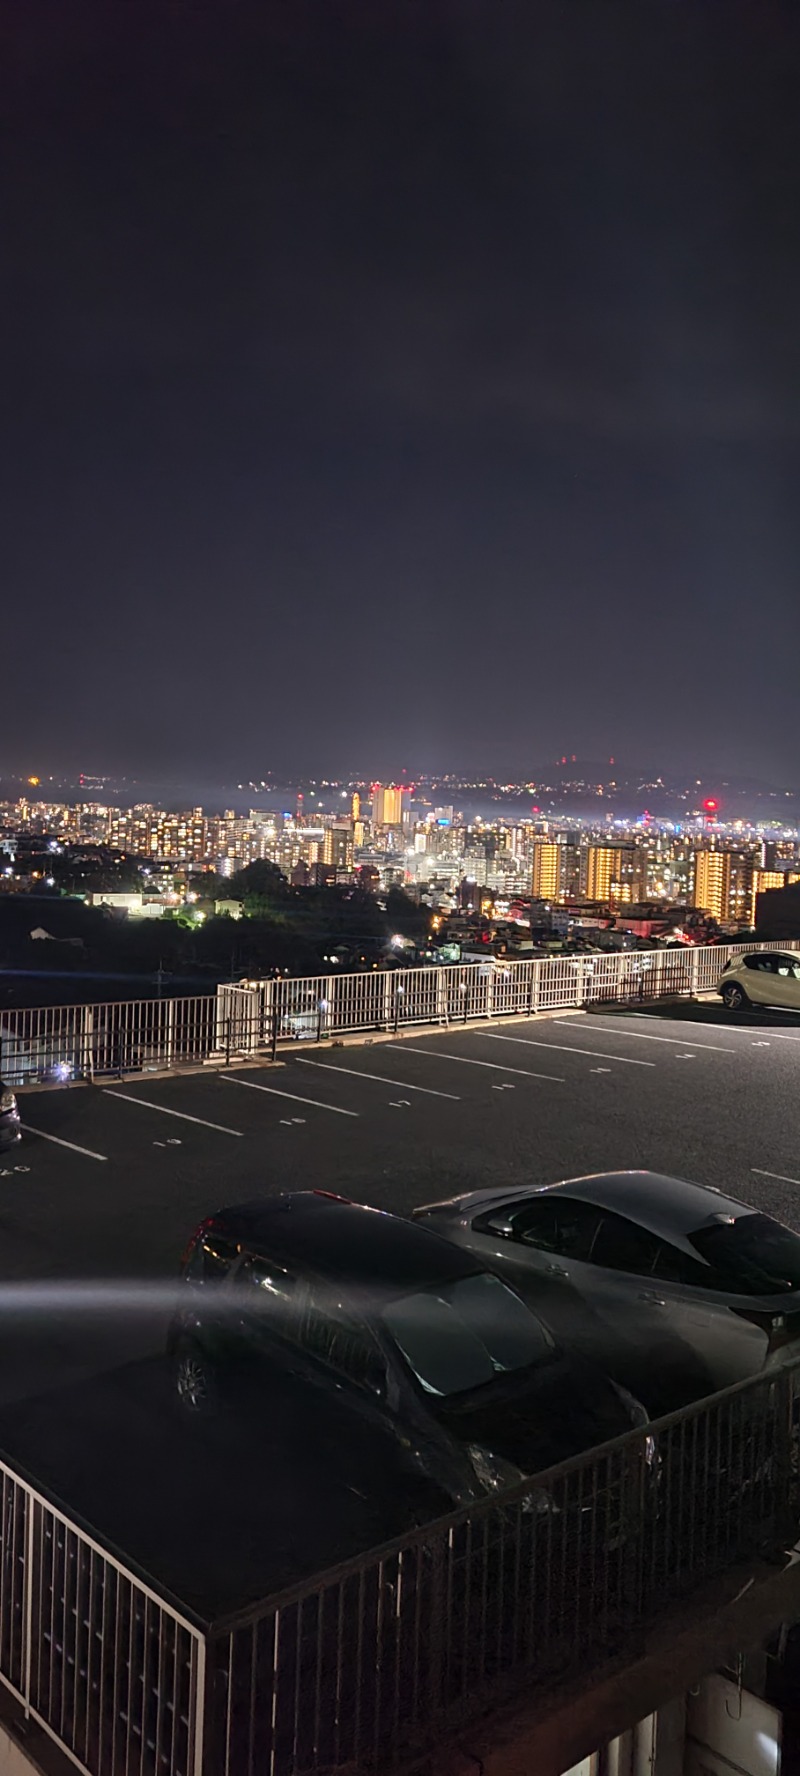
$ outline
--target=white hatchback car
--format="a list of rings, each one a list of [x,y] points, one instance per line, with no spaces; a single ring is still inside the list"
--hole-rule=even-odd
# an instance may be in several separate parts
[[[725,1005],[732,1010],[746,1009],[750,1006],[762,1005],[800,1011],[800,953],[759,950],[733,956],[725,968],[716,988]]]

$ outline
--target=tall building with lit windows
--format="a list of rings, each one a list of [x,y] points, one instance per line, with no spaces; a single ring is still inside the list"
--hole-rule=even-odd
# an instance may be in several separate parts
[[[729,853],[721,850],[697,850],[695,861],[695,877],[693,899],[694,907],[719,920],[723,919],[726,915],[729,875]]]
[[[351,871],[353,866],[353,834],[350,826],[327,826],[324,832],[322,862],[327,866],[332,865],[338,871]]]
[[[561,845],[536,838],[533,843],[531,861],[532,865],[531,892],[533,900],[551,901],[560,898],[561,882]]]
[[[797,872],[771,869],[753,868],[749,907],[748,924],[755,926],[757,915],[757,903],[759,894],[772,889],[782,889],[798,880]]]
[[[401,786],[385,786],[375,782],[372,786],[372,821],[376,827],[399,827],[402,822],[402,806],[403,790]]]
[[[751,923],[754,904],[754,878],[756,873],[752,854],[726,849],[698,849],[695,858],[694,906],[721,922],[745,925]]]
[[[612,894],[612,883],[616,878],[619,871],[619,847],[591,845],[586,850],[586,870],[585,893],[587,899],[596,902],[609,902]]]

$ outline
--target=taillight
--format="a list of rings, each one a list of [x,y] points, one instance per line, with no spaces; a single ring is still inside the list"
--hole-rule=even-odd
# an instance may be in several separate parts
[[[800,1313],[796,1312],[783,1313],[778,1311],[736,1308],[731,1310],[739,1317],[755,1325],[767,1335],[769,1352],[774,1351],[800,1338]]]

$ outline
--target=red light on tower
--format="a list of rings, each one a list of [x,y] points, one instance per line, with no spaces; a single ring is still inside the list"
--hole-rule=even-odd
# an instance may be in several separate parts
[[[704,803],[704,809],[707,814],[712,814],[717,813],[719,804],[717,800],[713,798],[707,798]]]

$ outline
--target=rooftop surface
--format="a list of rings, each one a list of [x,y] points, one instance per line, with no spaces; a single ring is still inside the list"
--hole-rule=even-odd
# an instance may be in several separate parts
[[[0,1281],[41,1285],[40,1296],[23,1312],[0,1293],[5,1361],[0,1372],[0,1448],[127,1557],[203,1615],[217,1616],[384,1539],[445,1506],[437,1494],[398,1469],[394,1446],[355,1435],[338,1402],[275,1374],[258,1424],[195,1429],[177,1420],[162,1353],[169,1310],[150,1289],[116,1313],[67,1311],[50,1293],[64,1279],[173,1285],[188,1237],[200,1219],[223,1207],[294,1190],[324,1189],[400,1214],[460,1190],[554,1182],[598,1170],[650,1169],[709,1184],[800,1227],[800,1019],[765,1012],[733,1017],[713,1003],[616,1014],[611,1011],[410,1033],[391,1042],[290,1051],[281,1065],[175,1078],[141,1077],[23,1095],[26,1133],[20,1146],[0,1156]]]

